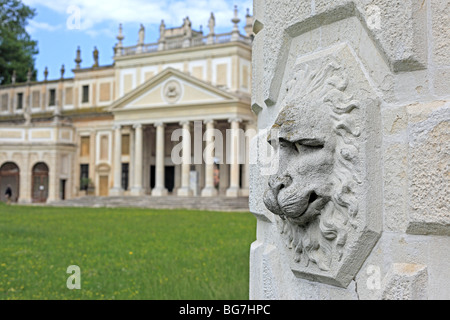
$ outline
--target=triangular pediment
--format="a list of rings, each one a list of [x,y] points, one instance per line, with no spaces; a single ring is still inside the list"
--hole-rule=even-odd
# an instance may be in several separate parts
[[[158,108],[166,106],[181,105],[193,105],[233,101],[239,100],[235,95],[177,70],[168,68],[144,83],[113,103],[110,109],[112,112],[141,109]]]

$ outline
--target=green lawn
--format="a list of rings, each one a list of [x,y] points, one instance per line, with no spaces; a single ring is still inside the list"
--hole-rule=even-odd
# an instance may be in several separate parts
[[[250,213],[203,212],[182,210],[107,209],[30,207],[0,205],[0,299],[222,299],[248,299],[249,263],[249,249],[256,236],[256,221]],[[78,265],[81,270],[81,290],[69,290],[66,286],[67,278],[71,275],[66,273],[68,265]]]

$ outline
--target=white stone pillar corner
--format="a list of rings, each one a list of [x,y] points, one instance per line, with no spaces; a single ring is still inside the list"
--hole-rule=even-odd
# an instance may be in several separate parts
[[[134,139],[135,137],[134,149],[135,147],[134,156],[134,164],[133,168],[134,172],[134,178],[133,180],[134,184],[131,189],[131,196],[140,196],[144,195],[144,190],[142,186],[143,170],[143,131],[142,124],[137,124],[132,127],[135,129]]]
[[[193,192],[190,187],[190,172],[192,152],[191,143],[191,124],[188,120],[180,123],[182,127],[183,132],[182,141],[182,153],[181,176],[181,187],[177,191],[177,196],[183,196],[187,197],[193,195]]]
[[[242,176],[243,174],[242,180],[243,184],[242,182],[241,196],[245,197],[249,197],[249,191],[250,169],[250,148],[251,140],[255,137],[256,133],[256,127],[254,122],[249,121],[245,123],[245,163],[243,167]]]
[[[229,119],[229,123],[231,123],[231,132],[230,139],[231,137],[230,146],[230,174],[229,172],[230,178],[230,186],[227,190],[226,195],[228,197],[240,197],[240,176],[239,153],[239,145],[240,143],[239,138],[239,134],[240,124],[243,120],[239,118]]]
[[[155,176],[156,174],[155,181],[155,187],[152,191],[152,196],[167,196],[168,191],[165,187],[165,128],[165,124],[161,122],[155,123],[156,131],[156,161]]]
[[[214,152],[209,152],[205,154],[205,188],[202,190],[201,195],[203,197],[213,197],[218,195],[218,192],[214,184],[214,171],[215,163],[214,163],[216,151],[214,147],[214,134],[215,122],[212,120],[205,121],[206,127],[206,150],[210,151],[214,150]]]
[[[113,156],[114,182],[113,187],[108,194],[111,196],[122,196],[124,191],[121,184],[122,166],[121,160],[122,152],[122,139],[121,126],[116,124],[113,128],[114,132],[114,158]]]

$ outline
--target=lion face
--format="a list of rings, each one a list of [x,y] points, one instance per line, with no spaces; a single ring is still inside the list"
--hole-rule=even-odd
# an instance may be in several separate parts
[[[274,158],[278,163],[277,173],[270,177],[263,200],[267,208],[282,219],[277,220],[281,234],[288,248],[292,250],[294,261],[300,264],[301,268],[308,268],[310,261],[322,271],[329,271],[333,263],[341,261],[349,232],[353,233],[358,224],[358,196],[361,184],[360,174],[363,169],[360,162],[361,128],[360,101],[347,91],[349,80],[345,69],[332,56],[317,64],[305,65],[301,63],[293,67],[290,80],[286,82],[281,111],[270,133],[269,140],[276,153]]]
[[[269,185],[264,196],[264,203],[270,211],[295,225],[303,227],[315,220],[331,199],[332,183],[330,178],[334,167],[334,156],[336,145],[336,139],[333,133],[331,117],[327,111],[319,105],[315,106],[307,106],[291,101],[283,108],[274,125],[269,141],[277,153],[279,161],[278,172],[269,178]]]

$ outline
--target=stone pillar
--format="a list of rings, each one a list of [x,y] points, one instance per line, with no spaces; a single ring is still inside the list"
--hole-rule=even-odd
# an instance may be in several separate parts
[[[144,191],[142,186],[143,172],[143,129],[141,124],[137,124],[132,127],[135,129],[135,141],[134,145],[135,149],[134,154],[134,167],[133,165],[134,173],[134,184],[131,190],[131,195],[136,196],[140,196],[144,194]]]
[[[95,165],[96,161],[96,156],[98,145],[97,147],[96,138],[97,133],[95,129],[91,129],[91,131],[89,137],[89,175],[88,177],[94,181],[95,181],[96,175]],[[77,164],[79,169],[80,164],[78,162]],[[96,188],[97,193],[99,188]],[[78,153],[79,155],[79,150]]]
[[[257,239],[250,247],[250,300],[373,300],[384,299],[407,300],[450,300],[450,220],[449,197],[450,129],[450,72],[449,1],[347,1],[288,1],[283,7],[278,0],[259,0],[255,2],[252,81],[252,108],[258,118],[258,139],[255,165],[251,165],[249,206],[257,221]]]
[[[181,188],[177,192],[177,196],[192,196],[192,191],[190,188],[190,178],[191,156],[191,132],[190,134],[191,125],[189,121],[180,123],[183,129],[182,146],[182,154],[181,177]]]
[[[178,194],[178,191],[181,187],[181,169],[182,165],[176,165],[175,168],[175,177],[174,190],[174,194]]]
[[[168,194],[168,190],[165,187],[165,123],[155,123],[156,131],[156,164],[155,173],[156,177],[155,178],[155,187],[152,191],[152,196],[165,196]]]
[[[117,125],[113,127],[114,133],[114,145],[113,160],[114,180],[113,187],[108,194],[111,196],[119,196],[123,195],[123,191],[121,183],[122,173],[122,165],[121,161],[122,153],[122,139],[121,126]]]
[[[238,118],[230,119],[229,122],[231,123],[230,148],[230,156],[228,157],[230,161],[230,186],[226,193],[227,197],[238,197],[240,194],[240,174],[239,153],[240,139],[239,134],[240,124],[242,120]]]
[[[205,121],[206,125],[206,151],[209,151],[205,155],[205,188],[202,190],[201,195],[203,197],[212,197],[217,196],[218,192],[214,185],[214,181],[215,155],[216,151],[214,147],[214,142],[215,138],[214,133],[214,126],[215,124],[213,120]]]
[[[245,125],[245,161],[242,172],[242,184],[241,195],[245,197],[249,196],[249,188],[250,168],[250,144],[251,140],[255,137],[256,131],[254,123],[248,121]]]
[[[20,167],[19,166],[20,171],[19,184],[19,197],[18,202],[25,204],[32,203],[32,165],[30,162],[30,156],[31,155],[27,154],[23,156],[23,161]]]
[[[151,174],[150,165],[151,167],[152,150],[154,147],[153,134],[152,136],[153,131],[151,130],[154,128],[147,127],[145,131],[144,129],[143,135],[144,133],[144,139],[145,143],[143,148],[144,156],[143,180],[143,186],[145,195],[146,194],[151,194],[150,184]]]
[[[225,195],[227,190],[229,186],[229,165],[226,163],[222,163],[224,164],[220,164],[219,168],[220,172],[219,174],[220,178],[219,185],[219,194],[221,195]]]

